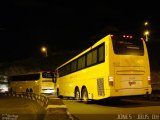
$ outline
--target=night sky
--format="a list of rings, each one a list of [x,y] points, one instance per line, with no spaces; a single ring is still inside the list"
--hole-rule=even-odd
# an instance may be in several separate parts
[[[116,0],[118,1],[109,0],[105,0],[105,2],[100,1],[96,2],[92,1],[86,1],[84,2],[64,0],[65,2],[61,0],[50,0],[52,1],[44,0],[0,0],[0,39],[1,43],[0,52],[0,57],[1,61],[12,60],[24,59],[31,56],[36,56],[40,54],[40,46],[45,45],[48,47],[49,53],[53,53],[59,50],[72,50],[84,48],[88,46],[106,30],[106,29],[111,28],[117,29],[122,32],[133,33],[138,35],[142,35],[144,28],[143,23],[147,20],[149,23],[148,29],[151,30],[150,41],[156,41],[160,40],[160,34],[158,34],[160,30],[160,15],[159,10],[158,3],[153,2],[129,0],[128,1]]]

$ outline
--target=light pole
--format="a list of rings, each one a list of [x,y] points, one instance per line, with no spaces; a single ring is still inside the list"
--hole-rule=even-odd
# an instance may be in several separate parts
[[[145,29],[144,34],[146,42],[148,42],[149,37],[148,39],[148,37],[150,33],[148,29],[148,24],[149,24],[147,20],[146,22],[144,22]]]
[[[41,46],[41,52],[45,54],[45,58],[46,57],[48,56],[47,49],[44,45],[42,48]]]
[[[148,38],[149,32],[147,29],[145,32],[144,30],[144,34],[146,38],[145,37],[146,41],[147,42],[148,42]]]

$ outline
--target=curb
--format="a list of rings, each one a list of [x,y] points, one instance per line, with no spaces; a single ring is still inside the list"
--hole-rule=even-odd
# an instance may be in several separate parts
[[[66,105],[64,104],[60,98],[52,97],[48,97],[48,104],[45,108],[46,110],[46,114],[44,120],[75,120],[72,116],[68,110]]]

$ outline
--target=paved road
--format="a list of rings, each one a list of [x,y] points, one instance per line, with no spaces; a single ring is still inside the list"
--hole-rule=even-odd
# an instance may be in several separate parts
[[[123,100],[119,102],[107,102],[109,101],[94,102],[90,104],[85,104],[80,102],[69,100],[63,100],[64,104],[66,104],[67,107],[69,111],[76,119],[83,120],[91,120],[89,119],[96,120],[111,120],[109,119],[116,120],[160,120],[160,102],[158,101],[154,101],[136,100]]]
[[[2,96],[0,94],[0,120],[43,120],[45,113],[45,109],[39,105],[36,101],[29,100],[16,97]]]

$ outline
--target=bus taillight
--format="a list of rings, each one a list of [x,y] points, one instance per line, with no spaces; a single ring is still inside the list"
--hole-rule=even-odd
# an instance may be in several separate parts
[[[151,76],[148,76],[148,84],[151,85]]]
[[[114,78],[111,76],[109,76],[108,81],[109,81],[109,85],[112,86],[113,86],[113,84]]]

